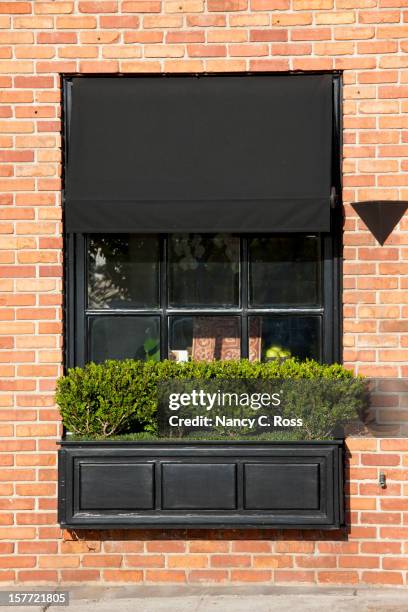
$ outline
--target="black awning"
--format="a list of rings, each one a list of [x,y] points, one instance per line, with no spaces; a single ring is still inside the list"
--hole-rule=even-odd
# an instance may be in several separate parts
[[[255,232],[280,231],[328,231],[330,227],[330,206],[333,114],[332,79],[330,75],[281,75],[271,76],[133,77],[77,77],[72,80],[71,101],[68,105],[68,135],[65,181],[65,218],[67,230],[83,232],[129,231],[152,232],[200,231],[204,232],[223,231]]]

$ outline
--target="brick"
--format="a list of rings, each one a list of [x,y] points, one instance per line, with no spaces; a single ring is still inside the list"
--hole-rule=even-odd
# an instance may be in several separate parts
[[[74,2],[40,2],[36,1],[34,4],[34,12],[37,14],[68,14],[73,12]]]
[[[18,28],[27,29],[52,29],[54,25],[53,18],[49,17],[19,17],[13,19],[13,26],[18,29]]]
[[[63,47],[58,50],[58,57],[63,58],[96,58],[98,55],[98,47],[81,47],[76,45],[71,47]]]
[[[194,541],[191,541],[188,548],[190,553],[223,553],[228,552],[229,548],[229,543],[224,541],[214,540],[198,540]],[[238,548],[234,548],[235,552],[245,552],[238,549],[240,542],[237,542]],[[253,543],[242,543],[245,544],[251,544]]]
[[[56,554],[58,547],[57,542],[48,542],[44,541],[40,542],[34,542],[18,542],[18,554]]]
[[[338,27],[335,31],[335,39],[340,40],[349,40],[372,39],[375,34],[375,29],[372,27],[350,27],[344,28]],[[368,46],[376,43],[366,43],[363,48],[362,53],[366,52],[366,53],[371,51],[366,50],[372,47]],[[388,52],[386,47],[381,49],[380,53]],[[360,43],[357,45],[357,49],[360,50],[360,46],[364,45]]]
[[[208,555],[193,554],[195,555],[185,554],[187,555],[173,555],[169,556],[167,560],[167,564],[168,568],[178,568],[182,569],[201,568],[206,568],[208,565]]]
[[[62,541],[60,544],[60,552],[63,554],[73,554],[88,553],[92,552],[95,553],[99,553],[101,549],[101,542],[93,541],[95,542],[83,541],[79,540],[77,541]],[[121,555],[117,557],[121,559]]]
[[[394,23],[400,21],[400,11],[383,11],[374,10],[372,11],[359,11],[359,21],[362,23],[375,23],[373,24],[382,23]]]
[[[293,6],[294,10],[316,10],[333,9],[333,0],[294,0]]]
[[[210,570],[206,569],[204,570],[191,570],[188,575],[188,582],[211,583],[228,582],[228,571],[218,570]]]
[[[3,556],[0,557],[0,568],[33,568],[36,564],[36,556],[25,556],[15,555],[11,557]]]
[[[287,59],[260,59],[250,61],[250,69],[256,71],[268,70],[275,71],[286,71],[289,67],[289,63]]]
[[[16,527],[12,526],[14,527],[10,527],[4,528],[0,527],[0,540],[31,540],[35,538],[36,533],[36,529],[33,527]]]
[[[226,55],[226,49],[225,45],[210,45],[187,45],[187,52],[190,57],[222,57]]]
[[[215,554],[211,556],[211,567],[249,567],[251,564],[251,558],[247,555],[236,555],[238,554],[231,555],[225,554],[221,555]]]
[[[77,44],[77,34],[73,32],[46,32],[42,33],[42,32],[37,34],[37,44]]]
[[[134,554],[125,556],[125,562],[124,562],[127,567],[147,568],[161,568],[165,566],[165,557],[162,555],[144,555],[146,554],[138,555],[132,555]],[[202,566],[199,563],[199,559],[196,564],[189,558],[185,565],[180,561],[179,565],[174,559],[177,558],[172,556],[168,558],[169,567],[201,567],[205,567],[206,563]]]
[[[316,40],[327,40],[331,38],[331,32],[330,28],[311,28],[305,29],[304,28],[297,30],[293,29],[291,33],[291,40],[295,41]]]
[[[172,569],[173,570],[148,569],[146,572],[146,582],[163,582],[178,583],[182,583],[186,582],[186,575],[184,571]],[[142,572],[128,572],[131,574],[139,574],[140,576],[139,580],[143,579],[142,578]],[[106,580],[106,573],[108,572],[104,572],[105,578]]]
[[[146,551],[149,552],[177,553],[186,551],[186,544],[184,541],[164,540],[155,540],[157,541],[146,542]]]
[[[401,551],[401,544],[397,542],[361,542],[361,553],[372,553],[381,555],[384,554],[399,554]]]
[[[204,0],[168,0],[165,4],[165,13],[186,13],[203,12],[204,8]]]
[[[81,563],[83,567],[120,567],[122,562],[122,555],[93,555],[83,555]],[[78,559],[77,555],[74,559]]]
[[[404,439],[385,439],[380,441],[381,449],[387,451],[408,451],[408,440]],[[404,321],[400,323],[406,323],[405,328],[399,329],[394,331],[408,331],[408,321]],[[389,329],[385,331],[390,331]]]
[[[383,569],[388,570],[404,570],[408,569],[408,559],[403,557],[399,557],[395,558],[384,558],[382,562],[382,565]]]
[[[130,14],[125,16],[101,16],[99,21],[101,28],[113,29],[120,28],[139,28],[139,18]]]
[[[357,52],[363,54],[367,53],[376,54],[395,53],[397,50],[397,42],[392,41],[378,42],[373,42],[362,42],[357,44]]]
[[[279,541],[275,543],[275,551],[279,553],[312,553],[314,550],[314,542],[304,541]]]
[[[350,24],[355,22],[355,15],[354,11],[338,11],[334,12],[328,12],[316,13],[315,18],[315,23],[321,25],[319,24],[327,25]]]
[[[259,56],[267,56],[269,53],[269,49],[268,45],[264,45],[258,44],[259,45],[249,44],[237,44],[233,45],[229,45],[229,55],[233,57],[248,57]]]
[[[218,11],[222,12],[246,10],[248,5],[247,0],[208,0],[208,9],[211,13],[211,11]]]
[[[236,59],[232,60],[208,59],[205,62],[205,67],[208,72],[242,72],[246,67],[245,60],[240,60]]]
[[[320,553],[347,554],[357,554],[359,550],[359,545],[355,542],[318,542],[318,549]]]
[[[95,569],[64,569],[60,571],[62,581],[71,582],[77,582],[100,581],[100,571]],[[106,581],[110,581],[111,580],[110,576],[111,572],[118,571],[120,570],[106,570],[105,574],[107,574]],[[134,576],[132,581],[136,581],[136,576]]]
[[[233,569],[231,572],[231,581],[244,582],[266,582],[270,581],[271,576],[271,572],[268,570],[257,570],[253,569],[245,570],[241,570]]]
[[[30,582],[34,583],[41,582],[52,583],[56,583],[57,579],[57,572],[48,570],[26,570],[18,572],[18,577],[19,581],[24,582]]]
[[[75,568],[79,566],[79,557],[74,555],[70,556],[66,555],[62,556],[58,555],[54,555],[48,556],[49,555],[44,555],[39,557],[39,567],[44,569],[57,568]]]
[[[310,54],[312,49],[311,45],[303,44],[276,44],[271,44],[271,50],[274,55],[289,55],[293,56],[300,55],[306,55]]]
[[[162,4],[160,0],[134,0],[132,1],[124,2],[122,6],[122,12],[127,13],[127,12],[132,13],[132,12],[139,13],[161,13]]]
[[[320,571],[317,576],[318,582],[322,583],[333,584],[356,584],[358,581],[358,573],[349,571]]]
[[[288,32],[282,29],[266,29],[250,30],[250,41],[255,42],[262,42],[281,41],[279,42],[287,41],[288,37]]]
[[[37,513],[24,512],[20,512],[16,514],[16,521],[18,525],[51,525],[55,524],[56,520],[56,513],[48,512],[44,513],[35,512]]]
[[[395,585],[403,584],[403,579],[401,573],[388,571],[384,572],[379,571],[375,572],[362,572],[362,581],[371,584],[397,584]]]
[[[375,453],[377,454],[363,454],[361,458],[362,465],[394,466],[400,464],[400,456],[396,454],[381,454]]]
[[[144,56],[148,58],[173,57],[184,57],[184,47],[180,45],[145,45],[144,52]],[[203,46],[201,49],[205,56],[205,51],[206,47]],[[199,54],[198,50],[196,54]]]
[[[0,13],[11,14],[31,14],[31,2],[20,2],[22,1],[17,2],[13,2],[0,2]]]
[[[339,568],[361,568],[365,569],[372,568],[379,568],[380,564],[379,558],[375,556],[364,556],[360,554],[358,555],[353,555],[349,556],[345,555],[339,558]]]
[[[294,564],[292,556],[286,555],[273,555],[270,554],[266,555],[254,555],[253,560],[253,567],[257,569],[263,569],[286,568],[292,568]]]
[[[116,13],[118,10],[118,1],[98,1],[80,1],[78,6],[79,12],[84,13],[99,13],[97,14],[106,13]],[[122,11],[126,13],[126,5],[130,3],[124,2],[122,6]]]
[[[311,583],[315,582],[315,575],[314,571],[300,570],[275,570],[274,574],[276,583]],[[266,575],[265,577],[266,581]]]
[[[144,549],[144,545],[143,542],[137,541],[122,541],[105,541],[103,544],[104,552],[109,553],[142,553]],[[72,542],[71,545],[80,544],[80,542]],[[99,544],[97,541],[95,544]],[[67,542],[65,545],[69,544]]]
[[[182,26],[182,17],[175,15],[158,15],[156,16],[144,16],[143,21],[143,28],[178,28]],[[218,17],[211,18],[210,16],[200,17],[202,16],[187,16],[187,22],[188,26],[197,26],[201,27],[207,25],[200,20],[206,20],[210,21],[212,19],[216,20],[220,18]],[[225,16],[221,19],[225,21]]]
[[[381,39],[381,38],[385,39],[396,38],[408,38],[408,26],[401,26],[379,26],[377,29],[377,37]]]
[[[76,30],[91,29],[95,29],[97,24],[95,17],[91,16],[70,16],[66,17],[58,17],[56,20],[56,25],[57,29],[71,29]]]
[[[99,31],[95,32],[90,31],[80,32],[80,40],[81,44],[108,44],[113,43],[118,41],[120,36],[118,32],[103,32]],[[137,41],[126,40],[126,36],[133,33],[125,33],[125,42],[135,42]]]

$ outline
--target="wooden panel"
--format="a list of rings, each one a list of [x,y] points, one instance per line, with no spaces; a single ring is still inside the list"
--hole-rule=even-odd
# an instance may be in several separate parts
[[[343,484],[342,441],[331,442],[223,443],[200,442],[187,444],[179,443],[108,442],[104,443],[62,442],[59,454],[59,521],[63,527],[82,528],[114,528],[118,527],[175,528],[275,527],[281,529],[300,528],[337,529],[343,524]]]
[[[235,464],[207,463],[163,463],[162,468],[162,506],[164,510],[177,510],[181,509],[192,510],[223,510],[236,508],[236,468]]]
[[[250,463],[245,465],[244,472],[244,492],[245,508],[251,510],[300,510],[305,511],[318,510],[320,506],[320,467],[318,463],[303,464],[275,463]]]
[[[152,509],[154,505],[153,485],[154,481],[153,465],[138,463],[89,463],[83,460],[79,467],[79,511],[94,510],[121,510]]]

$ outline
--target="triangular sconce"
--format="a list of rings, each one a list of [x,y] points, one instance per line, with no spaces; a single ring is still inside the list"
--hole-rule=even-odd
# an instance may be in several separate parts
[[[379,243],[383,245],[396,226],[403,216],[408,207],[408,201],[367,201],[359,203],[353,203],[352,206]]]

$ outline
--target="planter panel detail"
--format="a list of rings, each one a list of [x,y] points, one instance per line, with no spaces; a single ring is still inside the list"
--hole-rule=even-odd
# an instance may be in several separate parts
[[[318,442],[234,443],[205,443],[68,442],[63,440],[59,454],[59,519],[62,526],[74,528],[155,527],[177,528],[196,527],[259,527],[332,529],[340,527],[343,521],[343,441]]]

